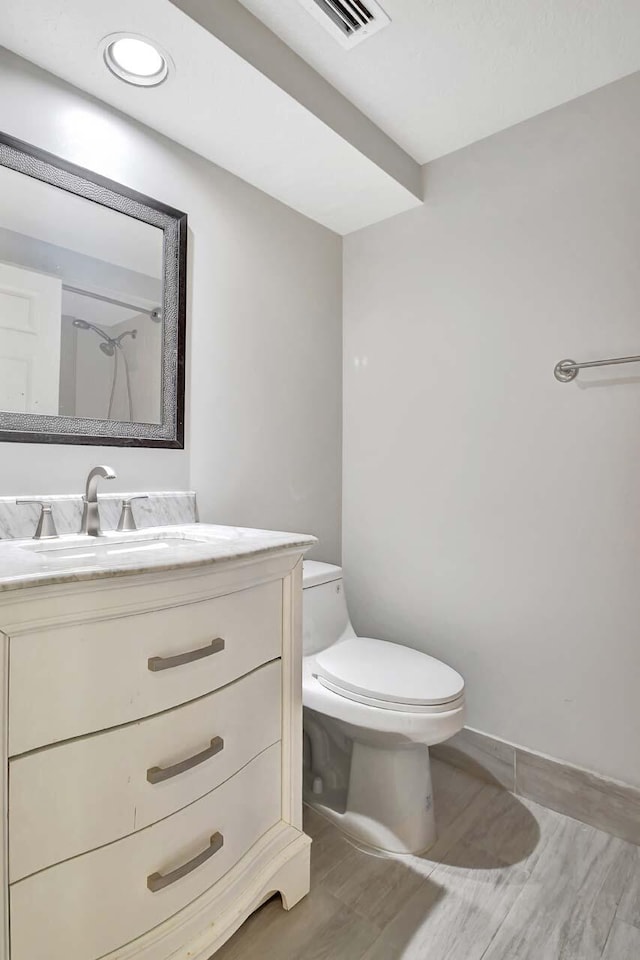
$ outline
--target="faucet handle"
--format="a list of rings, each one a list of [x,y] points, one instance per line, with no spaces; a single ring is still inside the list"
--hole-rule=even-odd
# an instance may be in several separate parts
[[[136,530],[137,528],[133,514],[131,504],[134,500],[141,499],[148,499],[148,495],[135,495],[122,500],[122,509],[117,528],[118,531],[129,531]]]
[[[42,539],[57,538],[58,535],[53,516],[51,502],[45,500],[31,499],[18,499],[15,504],[37,504],[41,506],[41,510],[36,529],[33,538],[36,539]]]

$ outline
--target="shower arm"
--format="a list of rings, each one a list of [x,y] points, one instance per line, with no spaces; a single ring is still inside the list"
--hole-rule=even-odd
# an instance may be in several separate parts
[[[79,329],[90,329],[97,333],[102,339],[109,343],[115,344],[115,340],[112,338],[96,325],[83,319],[75,317],[71,319],[74,326]]]
[[[106,332],[96,325],[90,322],[80,318],[72,318],[73,325],[80,329],[90,329],[97,333],[104,341],[114,347],[122,349],[121,342],[127,335],[131,337],[136,340],[137,334],[137,328],[125,331],[116,338],[110,337]]]
[[[134,329],[125,331],[112,341],[114,345],[122,349],[121,342],[129,335],[132,339],[136,339],[137,335],[137,330],[135,327]]]

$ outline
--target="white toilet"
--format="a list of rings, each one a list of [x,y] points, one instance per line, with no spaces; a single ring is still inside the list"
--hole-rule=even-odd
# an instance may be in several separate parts
[[[436,838],[428,747],[449,738],[462,728],[465,719],[464,680],[456,671],[430,656],[402,645],[376,639],[356,637],[348,613],[340,567],[314,561],[303,562],[303,615],[304,799],[356,841],[392,853],[419,853],[429,848]]]

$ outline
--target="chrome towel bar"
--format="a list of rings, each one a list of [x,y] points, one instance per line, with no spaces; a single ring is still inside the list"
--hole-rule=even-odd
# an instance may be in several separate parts
[[[563,360],[556,365],[554,369],[554,375],[557,380],[563,382],[571,381],[576,378],[579,370],[585,368],[640,362],[640,356],[633,356],[629,357],[617,358],[578,363],[570,359]]]

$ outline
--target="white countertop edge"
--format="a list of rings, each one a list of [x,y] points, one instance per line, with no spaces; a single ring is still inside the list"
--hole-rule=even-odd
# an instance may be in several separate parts
[[[318,541],[313,535],[198,523],[190,523],[146,528],[130,532],[107,531],[99,538],[73,534],[49,540],[17,539],[0,541],[0,593],[35,586],[69,583],[189,569],[292,550],[306,551]],[[74,565],[73,559],[53,560],[36,551],[43,549],[87,548],[87,553],[97,547],[135,542],[154,541],[161,538],[185,540],[190,546],[172,548],[167,545],[157,557],[145,557],[135,554],[128,560],[103,557],[92,563]]]

